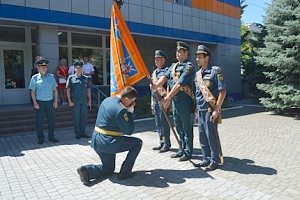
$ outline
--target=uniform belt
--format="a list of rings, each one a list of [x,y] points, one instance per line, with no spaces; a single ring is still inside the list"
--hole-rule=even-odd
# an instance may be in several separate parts
[[[113,136],[121,136],[121,133],[117,131],[113,131],[102,129],[96,126],[95,125],[95,130],[96,132],[104,135]]]

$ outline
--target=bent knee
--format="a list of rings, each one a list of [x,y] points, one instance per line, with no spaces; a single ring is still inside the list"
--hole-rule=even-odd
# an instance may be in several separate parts
[[[114,167],[104,167],[103,170],[105,174],[110,175],[108,174],[113,174],[115,169]]]

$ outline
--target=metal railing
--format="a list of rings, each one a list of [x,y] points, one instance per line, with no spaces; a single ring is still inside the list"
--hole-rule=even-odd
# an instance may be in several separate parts
[[[101,90],[101,86],[99,85],[92,85],[92,98],[95,103],[96,100],[97,104],[98,109],[99,108],[102,101],[106,98],[107,98],[107,95]]]

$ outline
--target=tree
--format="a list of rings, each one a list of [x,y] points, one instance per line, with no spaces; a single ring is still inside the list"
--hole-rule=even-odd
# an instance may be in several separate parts
[[[261,91],[256,88],[256,84],[259,83],[266,81],[266,80],[263,74],[263,70],[262,66],[258,63],[257,63],[255,58],[258,54],[258,49],[264,47],[264,38],[266,34],[266,31],[264,26],[260,24],[253,24],[251,25],[256,27],[254,28],[260,31],[253,31],[245,25],[242,25],[241,37],[242,41],[241,50],[241,55],[242,69],[243,71],[242,76],[243,80],[247,80],[249,92],[251,97],[257,99],[263,95]]]
[[[240,12],[240,16],[241,18],[245,10],[245,8],[249,5],[245,4],[245,0],[241,0],[240,3],[240,8],[241,8],[240,10],[241,14]]]
[[[300,108],[300,31],[300,11],[299,0],[273,0],[272,5],[268,8],[266,16],[264,20],[267,32],[264,43],[265,47],[260,49],[256,58],[258,63],[264,66],[264,74],[268,81],[265,83],[257,84],[257,88],[268,94],[266,98],[260,98],[261,103],[269,110],[279,113],[288,113],[291,109]]]

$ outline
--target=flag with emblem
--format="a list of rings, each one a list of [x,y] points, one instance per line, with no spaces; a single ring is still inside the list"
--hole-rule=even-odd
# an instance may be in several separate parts
[[[132,85],[139,81],[145,77],[149,78],[149,74],[145,64],[135,43],[124,19],[118,6],[115,2],[112,6],[111,20],[110,43],[110,84],[111,96],[115,96],[126,86]]]

